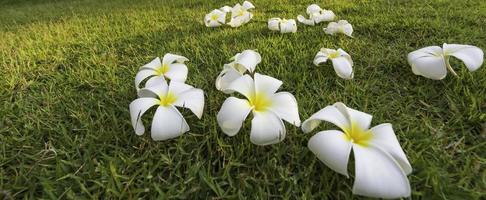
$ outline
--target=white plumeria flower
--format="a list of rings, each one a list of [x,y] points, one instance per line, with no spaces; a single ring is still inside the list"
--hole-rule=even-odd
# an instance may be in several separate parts
[[[151,78],[161,77],[166,78],[172,80],[172,81],[185,82],[187,77],[188,69],[184,62],[189,60],[185,57],[169,53],[168,53],[163,56],[162,63],[159,57],[156,58],[149,63],[141,67],[135,78],[135,86],[138,92],[141,87],[141,82],[150,77],[149,81]]]
[[[327,27],[327,28],[322,29],[324,30],[326,34],[335,35],[333,34],[341,33],[346,35],[350,37],[352,37],[353,28],[351,24],[348,21],[344,20],[340,20],[336,23],[337,22],[330,22]]]
[[[248,71],[251,73],[253,73],[256,67],[261,61],[261,55],[257,52],[253,50],[244,50],[243,52],[236,54],[233,58],[233,62],[224,65],[224,68],[217,78],[215,84],[217,89],[225,93],[230,93],[234,91],[226,90],[230,84],[235,80],[242,76]]]
[[[277,143],[281,141],[285,138],[286,130],[282,119],[296,126],[300,126],[301,121],[298,112],[297,102],[293,95],[287,92],[280,92],[276,93],[283,82],[272,77],[255,73],[253,80],[248,74],[241,77],[236,80],[230,85],[228,89],[235,91],[245,96],[248,100],[231,97],[226,99],[217,115],[217,121],[223,132],[229,136],[233,136],[237,134],[251,110],[254,115],[251,124],[251,128],[250,139],[252,143],[259,145],[267,145]]]
[[[202,117],[204,106],[204,94],[202,90],[193,87],[181,82],[172,81],[168,84],[162,77],[157,77],[146,83],[147,87],[140,90],[139,93],[140,98],[137,99],[130,103],[129,109],[130,107],[131,122],[136,134],[141,135],[146,131],[141,119],[144,113],[153,106],[157,106],[157,109],[153,118],[151,129],[151,136],[153,140],[165,140],[177,137],[188,131],[189,131],[189,126],[183,116],[176,108],[176,106],[190,109],[199,119]]]
[[[427,78],[438,80],[445,78],[447,73],[447,68],[453,75],[457,75],[450,65],[449,62],[449,58],[452,56],[457,58],[464,62],[469,71],[475,71],[481,67],[484,59],[484,55],[483,51],[479,48],[474,46],[469,45],[453,44],[448,44],[444,43],[442,48],[438,46],[432,46],[423,48],[412,52],[408,54],[408,62],[411,66],[414,74],[423,76]]]
[[[226,12],[223,11],[218,9],[215,9],[205,16],[204,21],[206,26],[209,27],[217,27],[222,25],[225,24],[226,18]]]
[[[327,62],[328,58],[332,61],[333,67],[335,71],[338,76],[344,79],[352,79],[354,76],[353,70],[352,65],[353,67],[353,62],[350,55],[340,48],[336,50],[332,49],[322,48],[321,49],[316,55],[314,59],[313,63],[317,66],[323,63]]]
[[[229,23],[228,24],[232,27],[238,27],[249,22],[253,16],[254,15],[247,10],[254,8],[255,8],[253,4],[251,2],[247,1],[245,1],[242,5],[238,3],[231,9],[231,19]]]
[[[285,19],[275,18],[271,18],[268,22],[268,28],[273,31],[279,31],[282,33],[294,33],[297,31],[297,27],[296,22],[294,19],[288,19],[290,20]]]
[[[297,16],[297,20],[302,23],[308,25],[314,26],[314,25],[324,21],[330,21],[334,20],[336,16],[335,15],[332,10],[326,10],[321,8],[317,5],[315,4],[311,4],[313,5],[308,6],[306,12],[309,15],[309,19],[306,19],[304,16],[300,15]]]
[[[318,132],[309,140],[308,145],[309,149],[325,164],[333,170],[348,177],[347,164],[352,149],[354,153],[355,167],[355,181],[353,187],[353,193],[355,194],[379,198],[397,198],[410,196],[411,190],[407,175],[412,172],[412,168],[396,137],[391,124],[387,123],[376,126],[370,129],[372,117],[371,115],[347,107],[342,103],[339,102],[326,107],[314,114],[302,124],[303,131],[307,133],[318,127],[322,120],[332,123],[342,129],[344,132],[336,130],[330,130]]]

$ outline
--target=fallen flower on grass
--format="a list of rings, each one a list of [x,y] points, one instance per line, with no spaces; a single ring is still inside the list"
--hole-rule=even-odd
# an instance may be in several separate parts
[[[430,79],[439,80],[445,78],[447,74],[447,68],[453,75],[457,75],[456,73],[450,65],[449,60],[451,56],[455,57],[461,60],[465,64],[469,71],[474,71],[480,68],[484,60],[484,54],[482,50],[476,46],[456,44],[448,44],[444,43],[442,48],[438,46],[431,46],[420,49],[412,52],[408,54],[408,62],[412,68],[414,74],[423,76]]]
[[[205,16],[204,21],[206,26],[209,27],[217,27],[222,25],[225,24],[226,18],[226,12],[223,11],[218,9],[215,9]]]
[[[327,27],[327,28],[322,29],[324,30],[326,34],[335,35],[333,34],[341,33],[346,35],[350,37],[352,37],[353,28],[351,24],[348,21],[344,20],[340,20],[336,23],[337,22],[330,22]]]
[[[151,129],[151,136],[153,140],[165,140],[177,137],[188,131],[189,131],[189,126],[183,116],[176,108],[176,106],[190,109],[199,119],[202,117],[204,106],[204,94],[202,90],[177,81],[171,81],[168,85],[164,77],[157,77],[147,81],[146,87],[138,91],[139,98],[130,103],[129,107],[132,125],[137,135],[141,135],[146,131],[141,119],[144,113],[153,106],[157,106],[157,109],[153,118]]]
[[[302,124],[302,128],[305,133],[310,132],[317,127],[323,120],[332,123],[340,128],[345,132],[334,130],[321,131],[316,134],[309,140],[308,145],[309,149],[325,164],[333,170],[348,177],[347,166],[351,150],[353,150],[355,163],[355,181],[353,187],[353,193],[355,194],[378,198],[398,198],[410,196],[411,190],[407,175],[412,172],[412,168],[396,137],[391,124],[386,123],[370,128],[372,117],[371,115],[347,107],[342,103],[339,102],[326,107],[314,114]]]
[[[247,10],[255,8],[253,4],[252,3],[248,1],[244,1],[242,5],[238,3],[231,9],[231,19],[229,23],[227,24],[230,25],[232,27],[238,27],[249,22],[252,18],[253,16],[254,15]]]
[[[297,27],[296,22],[294,19],[289,19],[271,18],[268,22],[268,28],[273,31],[279,31],[282,33],[294,33],[297,31]]]
[[[261,55],[257,52],[253,50],[245,50],[242,52],[237,54],[232,58],[233,62],[224,65],[224,68],[218,76],[215,85],[217,89],[223,92],[227,93],[231,93],[233,91],[228,91],[227,88],[233,81],[239,78],[244,75],[247,71],[253,73],[256,67],[261,61]]]
[[[340,48],[336,50],[332,49],[322,48],[321,49],[316,55],[313,62],[316,66],[326,62],[330,59],[332,61],[333,67],[335,71],[338,76],[344,79],[352,79],[354,76],[353,70],[352,65],[353,67],[353,62],[350,55]]]
[[[315,4],[311,4],[313,5],[308,6],[305,12],[309,15],[309,19],[306,19],[304,16],[300,15],[297,16],[297,20],[302,23],[304,24],[313,26],[314,25],[324,21],[330,21],[334,20],[336,16],[333,12],[334,11],[326,10],[321,8],[317,5]]]
[[[159,57],[156,58],[149,63],[141,67],[135,78],[135,86],[137,91],[141,88],[140,84],[148,78],[150,79],[158,77],[166,78],[172,80],[172,81],[185,82],[187,77],[188,69],[184,62],[189,60],[185,57],[169,53],[168,53],[163,56],[162,63]]]
[[[232,82],[228,89],[239,93],[246,97],[248,100],[231,97],[226,99],[217,115],[217,120],[219,125],[223,132],[229,136],[233,136],[237,134],[251,110],[254,115],[251,124],[251,128],[250,139],[252,143],[259,145],[268,145],[280,142],[285,138],[286,130],[282,119],[296,126],[300,126],[301,121],[298,112],[297,102],[293,95],[287,92],[280,92],[276,93],[282,84],[282,82],[272,77],[255,73],[254,78],[247,74]]]

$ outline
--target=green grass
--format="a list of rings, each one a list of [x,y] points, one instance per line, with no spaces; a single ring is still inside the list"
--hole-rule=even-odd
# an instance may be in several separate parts
[[[272,17],[294,18],[299,14],[304,14],[306,7],[315,1],[267,0],[252,1],[256,6],[254,20],[239,28],[206,28],[202,23],[203,16],[214,8],[236,3],[193,1],[114,1],[101,3],[97,1],[0,1],[0,197],[20,199],[25,198],[168,198],[181,199],[230,198],[341,199],[362,198],[351,194],[354,177],[347,179],[326,167],[307,149],[307,141],[314,133],[304,134],[300,129],[287,124],[287,137],[282,143],[264,147],[253,145],[249,139],[249,119],[237,136],[228,138],[217,126],[216,115],[227,95],[215,90],[214,81],[222,67],[235,54],[245,49],[257,49],[264,59],[256,70],[284,81],[282,90],[289,91],[298,99],[301,120],[306,119],[321,108],[338,101],[373,115],[373,125],[388,122],[392,123],[400,142],[415,171],[409,176],[413,199],[478,199],[486,195],[486,66],[471,74],[458,60],[451,62],[460,76],[449,75],[444,80],[436,81],[414,75],[406,61],[407,53],[422,47],[447,43],[471,44],[486,50],[486,2],[481,0],[459,1],[433,0],[357,1],[329,0],[319,1],[322,7],[333,10],[340,19],[348,19],[355,27],[354,38],[325,35],[321,28],[326,24],[311,27],[298,24],[298,33],[283,35],[268,31],[265,21]],[[206,95],[205,111],[201,121],[187,111],[183,112],[192,130],[176,140],[153,142],[148,134],[136,136],[130,124],[128,106],[136,97],[133,81],[138,68],[152,59],[170,52],[190,58],[188,83],[204,90]],[[311,60],[321,47],[342,48],[350,53],[355,63],[355,79],[350,81],[338,78],[329,63],[321,67],[314,67]],[[146,116],[146,123],[151,120],[151,111]],[[332,128],[327,122],[320,129]],[[354,167],[351,161],[349,169],[352,175]]]

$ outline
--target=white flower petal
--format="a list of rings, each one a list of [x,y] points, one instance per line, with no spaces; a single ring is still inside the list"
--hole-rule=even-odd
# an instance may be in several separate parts
[[[348,177],[347,166],[349,158],[350,153],[352,148],[352,143],[344,138],[346,137],[344,133],[340,131],[334,130],[328,130],[319,132],[310,138],[308,144],[308,148],[325,164],[330,168],[335,171]]]
[[[324,11],[320,13],[322,14],[315,15],[313,18],[316,24],[317,23],[318,23],[326,21],[330,21],[334,20],[335,16],[335,13],[334,15],[333,11],[328,10],[324,10]]]
[[[285,138],[286,132],[285,126],[282,121],[277,115],[270,111],[263,112],[253,111],[254,118],[252,120],[251,130],[250,137],[251,142],[258,145],[268,145],[277,143],[281,141]]]
[[[136,74],[135,81],[135,86],[138,92],[138,90],[139,90],[141,86],[140,87],[141,82],[149,77],[157,75],[155,74],[157,73],[153,70],[149,69],[142,69]]]
[[[230,93],[232,92],[227,90],[227,89],[230,84],[237,79],[243,76],[244,75],[236,70],[236,69],[225,64],[225,68],[218,76],[215,83],[217,89],[225,93]]]
[[[186,61],[190,60],[186,58],[186,57],[169,53],[168,53],[166,54],[165,54],[162,60],[163,65],[164,64],[169,64],[167,65],[174,63],[174,62],[183,63]]]
[[[179,111],[173,106],[159,106],[156,111],[152,123],[151,132],[151,136],[153,140],[165,140],[177,137],[188,131],[189,131],[189,126]]]
[[[308,6],[306,10],[306,13],[310,15],[314,13],[318,13],[321,12],[322,8],[321,10],[321,7],[316,4],[312,4]]]
[[[253,79],[247,74],[235,80],[228,86],[227,91],[233,92],[237,92],[243,95],[248,99],[251,99],[255,94],[255,84]]]
[[[129,107],[131,119],[131,122],[135,132],[138,135],[142,135],[145,131],[144,125],[143,124],[141,120],[142,116],[147,110],[153,106],[158,104],[160,100],[153,98],[138,98],[130,103]]]
[[[285,92],[280,92],[271,97],[271,101],[272,103],[270,109],[272,111],[280,118],[298,127],[300,126],[301,122],[299,115],[297,102],[295,98],[291,93]]]
[[[353,72],[352,65],[349,61],[349,60],[344,57],[338,57],[333,59],[332,58],[333,67],[335,71],[338,76],[344,79],[352,79],[354,75]]]
[[[353,29],[352,25],[346,22],[347,23],[342,25],[342,30],[341,30],[343,34],[348,35],[346,36],[352,37]],[[344,19],[343,21],[345,21]]]
[[[410,196],[411,191],[409,182],[405,174],[400,166],[393,158],[393,157],[384,151],[377,147],[373,146],[364,147],[360,145],[353,144],[353,149],[355,161],[355,181],[353,187],[353,193],[356,194],[370,197],[381,198],[398,198]]]
[[[163,76],[155,76],[146,81],[145,88],[141,89],[136,94],[140,97],[151,97],[156,98],[161,95],[166,93],[168,89],[168,86],[166,81]]]
[[[262,75],[258,73],[255,73],[254,76],[255,88],[255,92],[258,93],[264,93],[268,95],[269,96],[273,95],[280,87],[282,85],[282,81],[266,75]]]
[[[170,79],[172,81],[185,82],[186,78],[187,80],[188,69],[186,65],[181,63],[176,63],[169,65],[169,69],[164,75]]]
[[[174,103],[174,105],[190,109],[200,120],[201,118],[203,113],[204,105],[204,94],[203,90],[195,88],[191,88],[191,89],[185,91],[177,95],[177,99]]]
[[[326,62],[328,59],[328,55],[324,53],[321,51],[319,51],[316,55],[313,62],[315,66],[316,65],[317,66],[321,64]]]
[[[347,107],[344,103],[338,102],[333,105],[333,106],[337,108],[343,115],[343,116],[347,117],[348,121],[351,123],[356,123],[360,128],[364,130],[369,130],[372,119],[372,116],[369,114]]]
[[[255,8],[255,7],[252,3],[248,1],[244,1],[242,5],[243,8],[247,10],[250,9]]]
[[[228,6],[224,6],[220,8],[220,10],[226,13],[231,12],[232,7]]]
[[[168,89],[169,87],[168,91],[172,93],[177,97],[182,93],[187,91],[191,89],[193,89],[193,87],[187,84],[180,82],[175,81],[171,81],[169,84]]]
[[[209,19],[205,21],[205,22],[206,27],[212,27],[210,28],[214,27],[218,27],[222,25],[220,22],[213,20]]]
[[[397,162],[407,175],[412,172],[412,168],[405,154],[400,145],[394,132],[391,124],[385,123],[386,124],[381,124],[372,128],[371,131],[373,133],[373,137],[372,137],[370,142],[381,148],[391,155]]]
[[[309,118],[303,122],[302,126],[302,130],[306,133],[310,132],[318,126],[321,122],[322,121],[326,121],[334,124],[340,128],[344,130],[345,129],[351,125],[349,119],[349,117],[345,115],[334,106],[329,105],[314,114]]]
[[[272,18],[268,20],[268,28],[273,31],[278,31],[280,27],[280,23],[281,19],[279,18]]]
[[[314,26],[315,24],[314,20],[310,19],[306,19],[304,16],[300,15],[298,15],[297,18],[297,20],[301,23],[308,25]]]
[[[410,62],[411,65],[413,69],[416,74],[421,75],[427,78],[438,80],[445,78],[447,74],[447,68],[444,57],[441,55],[429,55],[425,56],[419,57]]]
[[[470,71],[474,71],[478,69],[482,64],[484,60],[484,55],[483,51],[479,48],[475,46],[468,45],[452,44],[447,44],[443,43],[443,49],[446,55],[454,56],[464,62],[464,63],[469,70]]]
[[[253,50],[244,50],[244,51],[238,54],[237,55],[234,62],[236,63],[234,64],[240,65],[252,72],[255,70],[257,63],[258,65],[261,61],[261,55],[257,52]]]
[[[234,97],[230,97],[226,99],[217,115],[218,126],[219,125],[223,132],[229,136],[233,136],[237,134],[246,118],[251,110],[248,100],[239,99]]]
[[[280,24],[280,32],[283,33],[294,33],[298,30],[297,29],[296,21],[292,19],[288,20],[282,20]]]
[[[337,50],[340,54],[340,56],[345,57],[351,64],[352,66],[353,64],[353,62],[350,55],[346,52],[340,48]]]
[[[140,70],[145,69],[157,70],[158,68],[162,67],[162,65],[161,61],[159,57],[156,57],[155,59],[141,67],[140,66]]]
[[[328,34],[333,35],[338,32],[338,24],[335,22],[330,22],[325,29],[324,27],[323,29],[327,35]]]

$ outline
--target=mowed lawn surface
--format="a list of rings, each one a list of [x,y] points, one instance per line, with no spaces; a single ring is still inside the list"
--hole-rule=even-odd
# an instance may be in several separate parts
[[[374,115],[372,125],[390,122],[415,171],[409,176],[413,199],[478,199],[486,195],[486,66],[471,74],[458,59],[450,59],[459,76],[448,75],[444,80],[436,81],[414,75],[406,61],[407,53],[422,47],[447,43],[470,44],[486,50],[486,1],[479,0],[461,1],[432,0],[420,1],[364,1],[254,0],[254,20],[238,28],[224,27],[212,29],[204,26],[202,20],[205,14],[224,5],[233,5],[239,1],[119,1],[19,1],[9,0],[0,3],[0,197],[13,198],[147,198],[202,199],[213,198],[361,199],[351,193],[354,176],[354,159],[349,163],[350,179],[335,173],[318,160],[307,148],[307,142],[315,132],[305,134],[298,128],[287,124],[287,136],[283,142],[268,146],[256,146],[249,141],[250,119],[236,137],[225,136],[217,125],[216,115],[227,96],[216,90],[214,84],[216,76],[233,55],[246,49],[255,49],[262,54],[262,61],[256,71],[283,80],[282,90],[292,92],[298,101],[301,120],[305,119],[325,106],[340,101],[351,107]],[[204,90],[206,99],[203,118],[199,121],[189,110],[182,111],[192,130],[178,138],[157,143],[148,135],[136,136],[131,126],[128,105],[136,96],[133,80],[138,68],[151,60],[168,52],[183,55],[190,58],[188,83]],[[355,27],[354,38],[326,35],[322,29],[327,23],[312,27],[298,24],[298,33],[284,35],[269,31],[265,22],[272,17],[293,18],[304,13],[310,3],[317,3],[324,8],[333,10],[339,18],[348,20]],[[330,63],[319,67],[313,66],[312,61],[320,47],[342,48],[350,54],[354,61],[355,76],[353,80],[344,80],[337,77]],[[323,123],[317,130],[337,129],[328,123]],[[149,126],[154,110],[145,115],[144,122]]]

